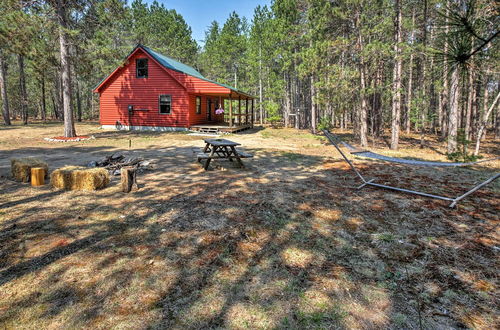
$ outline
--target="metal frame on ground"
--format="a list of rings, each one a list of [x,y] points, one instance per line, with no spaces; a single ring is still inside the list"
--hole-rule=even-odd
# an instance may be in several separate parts
[[[484,186],[494,181],[500,177],[500,173],[497,173],[491,177],[479,184],[475,186],[471,189],[465,193],[455,198],[446,197],[407,189],[390,186],[376,183],[372,182],[376,179],[372,179],[367,181],[361,174],[354,166],[351,161],[347,158],[338,145],[335,141],[335,137],[333,133],[332,133],[327,130],[323,130],[324,134],[328,139],[334,146],[342,156],[344,160],[348,163],[350,167],[363,182],[357,189],[360,189],[366,186],[371,186],[413,194],[422,196],[432,198],[443,200],[451,202],[449,206],[451,208],[455,207],[459,201],[478,190]]]

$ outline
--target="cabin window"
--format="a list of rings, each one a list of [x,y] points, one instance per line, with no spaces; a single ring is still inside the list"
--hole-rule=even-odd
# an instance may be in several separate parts
[[[171,114],[171,95],[160,95],[159,98],[159,113],[162,114]]]
[[[196,98],[196,114],[201,114],[201,98],[202,97],[198,96]]]
[[[136,59],[136,77],[139,78],[147,78],[148,76],[148,59],[144,58],[140,58],[142,59]]]

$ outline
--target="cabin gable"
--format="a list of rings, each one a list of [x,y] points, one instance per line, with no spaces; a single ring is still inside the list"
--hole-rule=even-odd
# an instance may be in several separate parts
[[[100,124],[106,126],[133,126],[186,127],[189,123],[189,101],[186,89],[176,78],[172,76],[148,54],[140,48],[137,48],[120,68],[107,78],[97,89],[100,93]],[[141,78],[137,77],[136,59],[147,59],[147,77]],[[160,95],[169,95],[171,102],[171,111],[167,114],[160,113]],[[129,112],[129,105],[134,109]]]

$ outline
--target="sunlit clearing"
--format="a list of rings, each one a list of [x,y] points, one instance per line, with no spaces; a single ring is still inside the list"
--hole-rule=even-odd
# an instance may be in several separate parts
[[[292,247],[288,248],[281,253],[281,257],[283,261],[287,266],[294,267],[304,268],[308,266],[314,261],[315,255],[307,250]]]
[[[230,308],[226,316],[226,321],[227,325],[231,328],[238,329],[257,329],[271,328],[275,325],[273,321],[262,307],[249,304],[238,303]]]

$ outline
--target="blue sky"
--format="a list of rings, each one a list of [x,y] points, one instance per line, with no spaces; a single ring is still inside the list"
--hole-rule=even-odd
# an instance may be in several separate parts
[[[169,9],[174,9],[183,16],[187,23],[192,28],[193,34],[193,38],[201,45],[203,45],[204,33],[211,22],[215,20],[223,24],[232,11],[236,11],[241,16],[245,16],[250,23],[254,12],[254,8],[258,5],[270,5],[271,0],[183,0],[156,0],[162,3]],[[150,3],[154,0],[146,0],[147,3]]]

